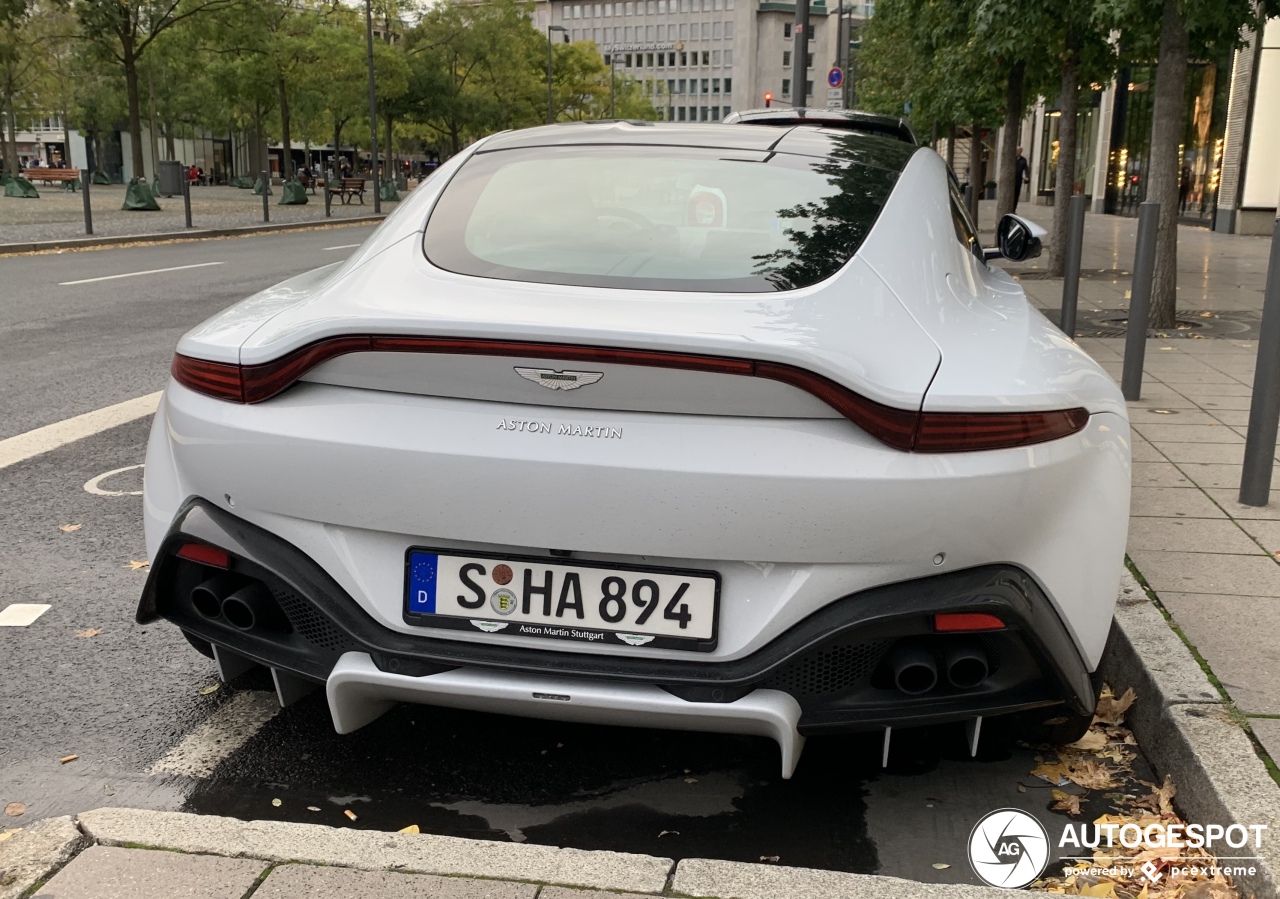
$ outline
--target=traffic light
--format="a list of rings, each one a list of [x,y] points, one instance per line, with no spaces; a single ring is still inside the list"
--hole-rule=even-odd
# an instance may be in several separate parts
[[[773,96],[771,92],[766,92],[764,95],[764,102],[766,108],[770,108]]]

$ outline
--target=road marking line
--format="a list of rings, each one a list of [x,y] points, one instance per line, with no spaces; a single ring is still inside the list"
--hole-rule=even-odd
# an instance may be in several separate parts
[[[27,627],[52,607],[47,604],[13,603],[9,605],[0,612],[0,626],[9,627]]]
[[[109,497],[115,497],[128,495],[133,496],[142,496],[144,491],[128,491],[104,489],[100,486],[101,482],[118,474],[138,469],[144,468],[144,464],[135,464],[108,471],[91,479],[83,485],[83,489],[90,494]]]
[[[209,776],[220,763],[244,745],[281,710],[274,693],[262,691],[243,691],[236,694],[191,731],[172,749],[152,766],[149,774],[169,774],[200,778]]]
[[[154,414],[163,392],[156,392],[35,429],[0,441],[0,470],[81,439]]]
[[[59,282],[58,286],[69,286],[152,274],[169,272],[227,264],[223,261],[218,261],[149,270],[106,276],[63,282]]]
[[[351,244],[347,245],[342,245],[324,248],[325,251],[339,250],[353,248],[361,246],[361,244]]]

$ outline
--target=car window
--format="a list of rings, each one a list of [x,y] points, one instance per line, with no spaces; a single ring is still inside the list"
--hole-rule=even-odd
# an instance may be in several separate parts
[[[444,191],[427,224],[424,248],[433,265],[463,274],[547,283],[640,289],[753,292],[795,289],[827,278],[845,264],[865,238],[896,181],[898,172],[871,165],[857,141],[835,136],[830,158],[708,149],[648,146],[562,146],[480,152],[463,166]]]

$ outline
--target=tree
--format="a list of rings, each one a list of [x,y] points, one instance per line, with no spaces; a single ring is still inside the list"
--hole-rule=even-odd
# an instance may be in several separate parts
[[[8,128],[8,136],[0,127],[0,141],[5,171],[12,173],[17,167],[16,123],[19,100],[30,88],[38,77],[40,57],[32,23],[35,10],[34,0],[0,0],[0,99],[3,103],[2,109]]]
[[[117,64],[124,77],[131,144],[131,160],[134,177],[144,177],[139,70],[140,61],[161,34],[195,16],[214,10],[227,8],[233,0],[73,0],[75,12],[81,24],[83,38],[99,47],[105,56]]]
[[[1188,60],[1192,56],[1214,58],[1242,44],[1243,29],[1261,30],[1267,18],[1280,15],[1280,0],[1100,0],[1102,19],[1122,30],[1123,51],[1131,56],[1158,48],[1147,181],[1146,198],[1160,204],[1156,257],[1149,322],[1153,328],[1174,328],[1176,321],[1177,233],[1180,173],[1179,145],[1182,137]]]

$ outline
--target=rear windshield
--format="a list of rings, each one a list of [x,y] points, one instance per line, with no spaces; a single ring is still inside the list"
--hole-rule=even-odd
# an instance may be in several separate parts
[[[564,146],[506,150],[478,154],[461,168],[442,194],[427,225],[424,250],[433,264],[450,271],[475,276],[568,285],[716,292],[766,292],[804,287],[829,277],[849,260],[864,240],[895,183],[897,172],[863,163],[857,141],[837,137],[831,158],[655,146]]]

